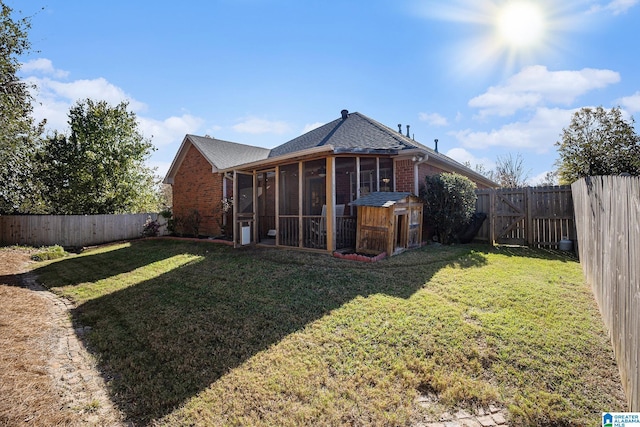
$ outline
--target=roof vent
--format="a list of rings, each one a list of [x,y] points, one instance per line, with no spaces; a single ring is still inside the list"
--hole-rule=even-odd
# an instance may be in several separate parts
[[[402,124],[398,124],[398,131],[401,135],[402,133]]]
[[[435,152],[438,152],[438,139],[434,139],[435,145]]]
[[[409,134],[410,125],[406,125],[407,132],[406,135],[407,138],[410,138],[410,132]]]
[[[348,114],[349,114],[348,110],[344,109],[341,112],[342,119],[345,120],[348,118]]]

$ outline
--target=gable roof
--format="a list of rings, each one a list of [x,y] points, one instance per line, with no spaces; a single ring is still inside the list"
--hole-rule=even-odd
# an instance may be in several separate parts
[[[414,155],[418,154],[423,160],[427,159],[445,170],[459,171],[464,170],[466,175],[473,176],[476,181],[495,188],[497,184],[480,174],[445,155],[438,152],[358,112],[350,113],[343,109],[342,117],[310,131],[274,148],[270,149],[188,134],[185,138],[165,178],[164,183],[171,183],[190,145],[196,147],[212,166],[213,172],[230,170],[238,166],[249,167],[257,167],[299,155],[310,155],[322,152],[364,154]]]
[[[406,192],[371,192],[350,203],[351,206],[385,207],[389,207],[406,198],[413,195],[412,193]]]
[[[166,183],[171,183],[177,171],[185,157],[189,147],[194,146],[200,153],[212,166],[212,171],[227,169],[237,165],[267,159],[271,150],[265,148],[252,146],[213,138],[207,136],[203,137],[189,134],[187,134],[184,139],[168,171],[164,181]]]
[[[357,112],[348,114],[345,110],[344,118],[337,119],[310,131],[271,150],[269,157],[275,157],[312,148],[324,146],[332,146],[335,153],[345,152],[360,153],[385,153],[394,154],[407,149],[427,149],[425,147],[413,140],[368,117]]]
[[[268,157],[271,150],[264,148],[226,141],[208,137],[203,137],[192,135],[187,135],[191,142],[202,154],[210,163],[218,169],[224,169],[241,164],[265,159]]]

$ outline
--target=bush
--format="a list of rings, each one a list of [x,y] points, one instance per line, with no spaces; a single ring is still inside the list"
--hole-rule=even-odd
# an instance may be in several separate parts
[[[188,215],[182,219],[182,224],[183,228],[186,233],[194,236],[198,238],[199,234],[200,225],[202,221],[202,217],[200,213],[197,209],[192,209]]]
[[[433,227],[440,242],[444,244],[450,244],[454,238],[454,233],[462,230],[468,223],[475,210],[475,205],[477,197],[475,193],[476,185],[467,177],[454,173],[443,173],[438,175],[425,177],[425,186],[420,190],[420,197],[425,201],[424,216],[425,224]]]
[[[159,222],[155,220],[154,220],[149,216],[143,226],[142,236],[145,237],[154,237],[158,236],[160,227],[161,226]]]
[[[43,248],[44,250],[35,254],[31,256],[31,259],[35,261],[42,261],[56,259],[64,257],[67,253],[65,251],[62,247],[58,245],[54,245],[54,246]]]

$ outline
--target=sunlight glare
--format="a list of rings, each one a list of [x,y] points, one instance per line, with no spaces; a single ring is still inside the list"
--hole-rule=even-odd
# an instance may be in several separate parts
[[[540,41],[543,34],[545,25],[544,18],[540,9],[535,4],[526,2],[513,2],[507,4],[503,9],[499,11],[497,18],[497,29],[504,42],[514,47],[523,47],[530,46]]]
[[[501,68],[505,74],[510,74],[516,69],[528,65],[534,65],[544,58],[557,58],[565,47],[565,34],[572,31],[577,31],[585,26],[584,16],[574,13],[574,3],[556,2],[552,0],[451,0],[447,2],[439,2],[436,7],[425,8],[425,3],[420,0],[421,14],[440,21],[457,23],[459,36],[450,44],[444,47],[443,52],[457,74],[464,77],[470,73],[477,75],[490,72]]]

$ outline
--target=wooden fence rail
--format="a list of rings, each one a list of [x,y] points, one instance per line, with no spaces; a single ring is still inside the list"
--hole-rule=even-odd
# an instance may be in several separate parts
[[[592,288],[605,324],[608,329],[627,397],[629,410],[635,412],[640,411],[640,367],[639,363],[640,343],[640,177],[598,176],[584,178],[572,184],[573,198],[575,207],[580,259],[586,280]]]
[[[487,217],[478,233],[475,239],[492,243],[528,245],[539,247],[557,247],[560,241],[565,237],[576,242],[576,237],[571,189],[571,186],[547,186],[543,187],[508,188],[480,190],[476,191],[478,198],[476,204],[476,212],[487,213]]]
[[[145,223],[150,216],[154,220],[158,220],[158,213],[145,213],[141,214],[103,215],[34,215],[0,216],[0,245],[20,245],[39,246],[60,245],[64,247],[80,247],[140,237]],[[165,226],[161,230],[161,234],[165,234]],[[163,217],[158,222],[163,223]]]

